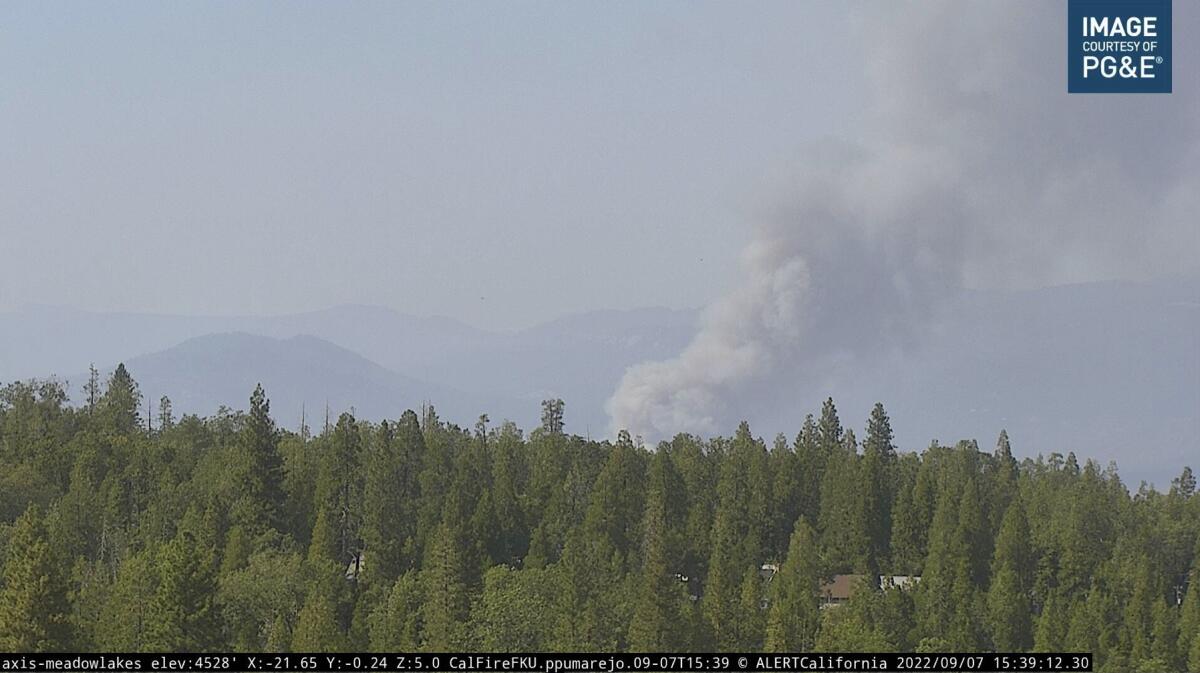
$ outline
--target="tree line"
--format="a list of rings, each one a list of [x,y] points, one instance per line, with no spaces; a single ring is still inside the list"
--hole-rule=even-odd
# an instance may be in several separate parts
[[[63,384],[53,380],[12,383],[0,390],[0,649],[11,651],[334,651],[338,650],[433,651],[1093,651],[1099,671],[1200,671],[1200,503],[1192,470],[1185,468],[1165,494],[1144,485],[1131,493],[1114,468],[1056,453],[1017,461],[1004,431],[991,451],[971,441],[932,445],[920,453],[897,452],[884,406],[871,409],[861,440],[842,423],[832,400],[804,420],[796,436],[763,441],[743,422],[731,437],[678,436],[650,450],[624,432],[614,441],[594,441],[564,432],[562,400],[544,401],[542,424],[530,432],[481,416],[471,429],[441,420],[432,406],[375,424],[346,413],[294,431],[278,428],[261,385],[252,392],[247,410],[176,418],[166,397],[148,420],[138,387],[123,365],[102,385],[94,374],[80,406],[70,405]],[[822,608],[819,588],[835,575],[854,573],[862,584],[845,605]],[[879,588],[881,574],[920,577],[905,586]]]

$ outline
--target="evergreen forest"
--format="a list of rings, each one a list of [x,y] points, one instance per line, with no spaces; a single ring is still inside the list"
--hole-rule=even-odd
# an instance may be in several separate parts
[[[221,409],[211,417],[174,416],[169,399],[145,401],[124,365],[103,382],[94,372],[80,401],[68,400],[65,385],[53,379],[11,383],[0,391],[0,651],[63,651],[774,651],[1092,651],[1097,671],[1200,671],[1200,501],[1193,472],[1184,466],[1166,491],[1123,483],[1115,467],[1059,452],[1018,460],[1004,431],[995,443],[932,444],[920,453],[898,452],[883,405],[844,423],[832,399],[808,416],[798,409],[796,435],[761,439],[744,422],[727,437],[677,436],[652,448],[622,432],[614,442],[567,434],[562,400],[544,401],[541,426],[529,431],[482,416],[469,428],[441,420],[431,405],[379,423],[324,412],[281,427],[261,386],[249,394],[246,410]],[[821,591],[836,575],[855,575],[856,589],[845,603],[826,606]],[[896,576],[915,578],[898,586],[878,580]]]

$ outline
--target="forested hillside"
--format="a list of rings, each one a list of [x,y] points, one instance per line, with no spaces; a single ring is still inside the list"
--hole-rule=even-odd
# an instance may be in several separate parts
[[[175,418],[165,398],[149,420],[135,381],[119,366],[107,384],[93,382],[76,405],[53,380],[12,384],[0,391],[0,650],[61,650],[574,650],[969,651],[1062,650],[1095,652],[1098,671],[1200,671],[1200,500],[1192,472],[1184,467],[1168,493],[1126,487],[1114,470],[1068,454],[1016,461],[1005,434],[984,452],[973,442],[931,446],[920,454],[896,452],[887,413],[876,404],[859,435],[842,423],[831,399],[814,417],[797,410],[797,435],[764,442],[744,423],[728,438],[677,437],[653,450],[623,435],[614,443],[564,434],[562,401],[544,402],[542,425],[529,432],[482,417],[469,429],[441,421],[433,409],[403,412],[395,421],[367,424],[346,413],[290,431],[277,427],[261,387],[250,396],[248,410]],[[919,576],[921,580],[885,590],[867,578],[846,604],[823,607],[819,588],[834,576]]]

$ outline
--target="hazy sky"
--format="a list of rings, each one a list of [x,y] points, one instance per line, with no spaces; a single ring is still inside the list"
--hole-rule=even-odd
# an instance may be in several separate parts
[[[826,284],[897,285],[898,274],[882,266],[863,279],[864,251],[887,242],[901,275],[915,262],[954,270],[947,277],[975,287],[1041,284],[1196,271],[1200,237],[1190,215],[1200,208],[1200,97],[1195,89],[1198,45],[1184,31],[1196,22],[1195,2],[1176,3],[1175,92],[1168,96],[1069,96],[1065,91],[1064,2],[835,2],[731,3],[3,3],[0,15],[0,311],[38,302],[90,309],[204,314],[283,313],[350,303],[378,304],[411,313],[448,315],[483,327],[518,327],[576,311],[656,305],[707,306],[743,282],[738,250],[809,259]]]
[[[408,312],[450,315],[481,326],[514,327],[580,310],[656,305],[679,307],[705,305],[737,276],[737,251],[746,241],[773,178],[801,159],[804,145],[823,136],[853,134],[862,103],[863,68],[845,42],[852,19],[839,3],[719,4],[681,3],[311,3],[35,3],[0,4],[0,311],[31,303],[63,304],[90,309],[212,314],[290,312],[349,302],[380,304]]]

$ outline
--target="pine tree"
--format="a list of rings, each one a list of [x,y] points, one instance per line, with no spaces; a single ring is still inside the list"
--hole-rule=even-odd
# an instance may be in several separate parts
[[[832,398],[828,398],[823,404],[820,416],[816,428],[816,438],[818,449],[823,457],[827,458],[842,449],[844,445],[843,427],[838,416],[837,410]]]
[[[993,578],[988,596],[989,620],[993,644],[999,652],[1016,652],[1028,650],[1032,645],[1032,610],[1029,597],[1032,586],[1032,554],[1029,544],[1029,527],[1020,501],[1014,501],[1009,507],[1002,524],[992,563]]]
[[[717,492],[718,502],[712,534],[712,549],[704,593],[703,614],[718,648],[729,652],[739,648],[739,605],[744,576],[748,569],[756,572],[764,560],[764,550],[767,495],[763,487],[766,483],[766,452],[764,447],[754,439],[747,424],[743,421],[722,462]]]
[[[67,583],[64,572],[50,545],[39,508],[35,505],[30,507],[15,522],[7,546],[7,558],[3,568],[3,584],[0,590],[0,652],[66,652],[72,649],[74,637],[67,594]]]
[[[797,467],[799,472],[798,497],[797,515],[806,517],[811,521],[819,521],[820,489],[825,469],[826,458],[820,447],[817,425],[811,413],[805,417],[802,429],[797,435],[794,445]]]
[[[821,540],[830,568],[837,573],[843,573],[853,570],[870,573],[869,545],[862,492],[866,488],[860,479],[860,459],[849,447],[845,446],[829,455],[824,477],[821,485],[820,528]],[[847,432],[844,436],[844,441],[853,442],[853,432]]]
[[[103,599],[95,626],[95,643],[103,651],[146,651],[145,640],[151,617],[151,604],[154,600],[157,584],[157,548],[131,554],[122,560],[116,570],[115,578]]]
[[[1002,525],[1002,519],[1017,494],[1019,474],[1019,469],[1016,461],[1012,454],[1010,441],[1006,431],[1001,429],[990,465],[991,469],[989,488],[990,497],[989,508],[993,533],[998,533]]]
[[[137,385],[122,362],[116,368],[110,378],[101,402],[110,430],[120,435],[129,435],[140,431],[142,427],[139,411],[142,397]]]
[[[520,431],[511,421],[502,424],[493,445],[491,473],[493,480],[491,492],[491,501],[496,528],[495,532],[496,546],[493,552],[493,562],[512,565],[525,556],[528,550],[528,531],[525,513],[522,506],[524,484],[527,473],[527,467],[524,462],[523,445]]]
[[[307,557],[310,562],[319,562],[341,564],[344,560],[341,555],[341,551],[338,541],[337,533],[334,527],[333,519],[329,514],[327,508],[323,507],[318,511],[316,522],[313,527]]]
[[[160,432],[168,432],[174,425],[174,418],[171,400],[165,395],[160,398],[159,403],[158,423]]]
[[[1068,623],[1063,636],[1063,649],[1074,652],[1091,652],[1095,655],[1099,650],[1099,638],[1100,626],[1096,621],[1097,606],[1101,600],[1101,592],[1096,586],[1089,591],[1087,599],[1075,601],[1070,611]],[[1019,651],[1003,648],[1000,642],[996,641],[997,650],[1010,651]],[[996,590],[995,583],[992,591]]]
[[[682,651],[687,646],[682,607],[686,598],[682,584],[677,578],[670,558],[673,554],[666,514],[667,494],[665,488],[666,474],[660,474],[656,480],[664,480],[648,496],[643,524],[642,564],[639,581],[640,592],[638,596],[630,629],[629,640],[631,651],[646,652]],[[665,453],[659,453],[654,458],[655,472],[666,472],[670,459]]]
[[[734,633],[738,651],[761,651],[763,647],[766,627],[766,614],[763,609],[763,588],[759,568],[747,568],[742,578],[736,611],[737,617],[734,623]]]
[[[869,419],[858,481],[863,523],[866,537],[863,568],[868,575],[878,575],[880,567],[888,562],[891,533],[891,523],[894,499],[891,476],[896,458],[890,421],[881,403],[876,403]]]
[[[1180,476],[1172,480],[1171,493],[1176,494],[1184,498],[1189,498],[1196,493],[1197,480],[1190,466],[1185,466]]]
[[[247,511],[249,520],[240,522],[251,530],[260,531],[266,528],[280,525],[284,502],[283,481],[283,461],[278,449],[278,431],[270,414],[270,404],[261,385],[257,384],[250,398],[250,409],[238,441],[238,479],[241,495],[247,505],[239,511]]]
[[[212,551],[201,547],[190,533],[182,532],[162,547],[158,557],[159,583],[149,606],[145,641],[143,646],[147,651],[164,652],[204,652],[220,649],[221,625],[219,612],[215,604],[216,586],[215,572],[212,566]]]
[[[376,651],[416,651],[421,645],[421,606],[423,602],[423,595],[417,570],[409,570],[396,580],[389,592],[386,600],[377,607],[372,615],[370,633],[371,648]]]
[[[642,455],[628,439],[627,435],[614,445],[601,472],[595,481],[583,525],[587,535],[603,537],[621,557],[624,569],[632,567],[629,558],[641,540],[639,529],[645,509],[645,469]]]
[[[820,623],[819,588],[823,571],[815,534],[804,518],[798,519],[792,534],[786,559],[772,579],[770,585],[770,606],[768,616],[768,635],[766,645],[768,652],[812,652]]]
[[[434,538],[421,574],[424,597],[422,608],[422,619],[424,627],[424,650],[438,652],[450,652],[462,648],[468,607],[468,593],[464,578],[466,571],[463,561],[463,544],[454,530],[443,522]]]
[[[303,653],[312,652],[338,652],[346,650],[346,638],[338,622],[335,605],[325,591],[318,587],[310,592],[298,616],[291,643],[291,651]]]
[[[738,581],[747,565],[739,556],[733,515],[727,508],[719,510],[714,525],[712,555],[708,564],[708,572],[705,582],[702,608],[707,630],[711,632],[714,647],[719,651],[732,651],[737,649],[736,624],[738,617],[735,607],[737,601]]]
[[[1152,630],[1153,641],[1151,649],[1152,659],[1163,664],[1170,670],[1177,670],[1181,662],[1180,654],[1177,648],[1179,634],[1177,609],[1173,606],[1168,604],[1162,597],[1158,597],[1153,603],[1152,614],[1153,625]]]
[[[360,466],[361,436],[357,421],[348,413],[342,413],[333,431],[329,447],[322,458],[316,486],[316,497],[318,508],[325,508],[334,536],[339,562],[346,563],[358,553],[362,508],[361,497],[362,491]]]
[[[94,364],[92,362],[89,366],[89,374],[88,381],[84,386],[84,392],[87,408],[89,415],[93,414],[100,400],[101,396],[99,381],[99,373]]]
[[[893,518],[891,549],[894,570],[911,575],[921,575],[928,552],[929,534],[937,502],[937,479],[935,463],[930,450],[926,452],[917,471],[915,482],[910,490],[902,491],[898,498]]]
[[[1188,580],[1188,587],[1181,606],[1179,622],[1179,633],[1177,649],[1181,658],[1187,661],[1188,670],[1200,671],[1200,538],[1197,538],[1197,543]]]
[[[1063,645],[1067,631],[1069,614],[1067,608],[1067,601],[1056,591],[1050,594],[1046,599],[1038,619],[1034,642],[1034,652],[1048,652],[1063,651]]]
[[[980,622],[983,610],[977,584],[974,578],[972,553],[976,553],[972,538],[982,521],[972,480],[968,480],[958,498],[949,488],[942,493],[929,535],[929,555],[925,565],[925,571],[917,593],[918,620],[921,633],[926,637],[942,638],[953,651],[971,651],[979,648],[982,628]]]
[[[564,402],[560,399],[549,399],[542,402],[542,419],[541,428],[545,433],[553,435],[562,435],[564,427]]]
[[[389,587],[405,569],[404,542],[412,539],[411,523],[415,519],[416,483],[414,465],[407,461],[391,425],[385,421],[374,435],[366,448],[362,533],[365,554],[369,559],[366,570],[371,579]]]

